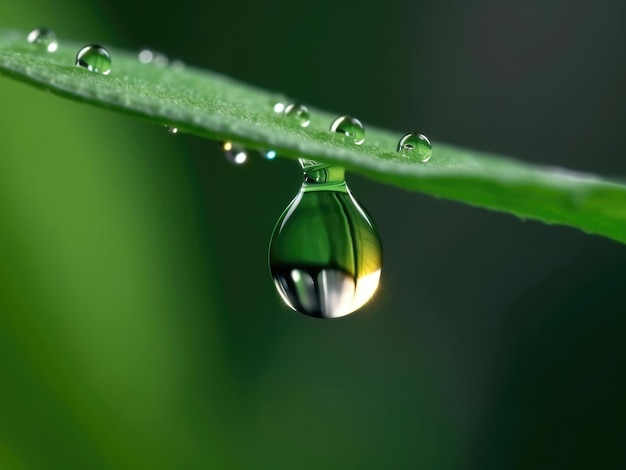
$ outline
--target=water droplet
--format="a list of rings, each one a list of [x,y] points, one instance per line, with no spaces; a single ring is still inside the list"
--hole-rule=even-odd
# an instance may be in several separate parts
[[[268,151],[264,153],[264,157],[269,160],[272,160],[276,158],[277,156],[277,152],[274,150],[268,150]]]
[[[270,98],[269,102],[273,109],[275,113],[279,114],[283,114],[286,107],[291,101],[282,93],[274,93]]]
[[[357,119],[348,115],[344,115],[335,119],[331,125],[330,129],[331,131],[340,133],[345,135],[347,139],[354,142],[355,144],[360,145],[365,141],[365,133],[363,124]]]
[[[168,133],[174,135],[178,133],[178,128],[170,126],[166,126],[167,128]]]
[[[293,309],[307,315],[322,318],[337,318],[353,312],[365,304],[376,292],[379,282],[382,264],[382,247],[376,227],[370,217],[353,196],[345,182],[345,172],[343,168],[306,160],[300,160],[304,173],[304,181],[299,192],[284,211],[274,228],[269,249],[270,270],[277,290],[284,301]]]
[[[90,71],[106,75],[110,73],[111,67],[111,58],[109,53],[103,46],[92,44],[84,47],[77,53],[75,65],[85,68]]]
[[[293,103],[284,108],[284,115],[290,118],[295,120],[301,127],[307,127],[310,123],[310,117],[309,112],[307,107],[301,104]]]
[[[55,52],[58,48],[58,43],[56,35],[52,30],[45,28],[36,28],[29,33],[27,37],[27,41],[32,44],[35,44],[45,49],[49,52]]]
[[[431,158],[432,152],[431,144],[428,138],[422,134],[418,133],[408,133],[401,138],[398,145],[397,151],[407,156],[415,157],[422,162],[426,162]]]
[[[230,162],[234,164],[240,165],[246,162],[247,158],[247,154],[244,148],[236,145],[229,141],[225,141],[222,146],[226,159]]]
[[[274,112],[279,113],[283,113],[285,109],[285,104],[282,102],[276,102],[275,104],[274,102],[273,108]]]
[[[178,60],[173,60],[170,65],[172,69],[180,71],[180,70],[184,70],[186,66],[184,62],[180,60],[176,59]]]
[[[144,64],[148,64],[151,63],[155,65],[163,67],[168,65],[169,60],[166,55],[158,52],[153,51],[149,49],[144,49],[139,52],[138,57],[139,61]]]
[[[138,58],[140,62],[145,64],[150,63],[153,59],[153,53],[152,51],[148,49],[144,49],[144,50],[139,51]]]
[[[164,67],[168,65],[169,61],[169,58],[164,54],[160,53],[156,52],[158,53],[154,53],[153,62],[156,66]]]

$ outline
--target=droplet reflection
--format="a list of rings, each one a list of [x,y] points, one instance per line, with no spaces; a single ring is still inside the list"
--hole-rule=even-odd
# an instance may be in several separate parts
[[[222,146],[226,159],[231,163],[238,165],[245,163],[247,159],[247,154],[245,149],[229,141],[225,141]]]

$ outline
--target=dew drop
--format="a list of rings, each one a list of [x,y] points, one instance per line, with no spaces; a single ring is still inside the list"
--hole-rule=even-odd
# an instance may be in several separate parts
[[[269,150],[264,153],[264,157],[268,160],[272,160],[276,158],[277,156],[277,152],[274,150]]]
[[[279,102],[274,103],[273,108],[274,112],[279,113],[283,113],[285,109],[285,105],[284,103],[279,101]]]
[[[169,60],[166,55],[158,52],[153,51],[149,49],[144,49],[139,52],[138,57],[139,61],[144,64],[153,64],[158,66],[163,67],[168,65]]]
[[[90,71],[106,75],[110,73],[111,69],[111,58],[109,53],[103,46],[92,44],[84,47],[77,53],[75,65],[85,68]]]
[[[168,133],[174,135],[178,133],[178,128],[171,126],[166,126],[167,128]]]
[[[172,69],[179,71],[184,70],[186,66],[184,62],[181,60],[175,59],[177,60],[173,60],[170,65]]]
[[[139,61],[144,64],[150,63],[153,59],[153,52],[148,49],[144,49],[139,52],[138,57]]]
[[[414,157],[422,162],[426,162],[431,158],[432,152],[432,147],[428,138],[422,134],[418,133],[408,133],[402,137],[398,144],[397,151],[402,153],[404,155]]]
[[[29,33],[27,37],[27,41],[32,44],[36,45],[43,48],[49,52],[55,52],[58,48],[58,43],[56,35],[52,30],[45,28],[36,28]]]
[[[304,175],[304,180],[300,191],[283,212],[274,229],[269,248],[269,261],[270,269],[277,291],[288,306],[295,310],[307,315],[320,318],[337,318],[351,313],[363,306],[377,292],[382,266],[382,247],[377,230],[372,220],[351,193],[345,181],[344,168],[301,159]]]
[[[285,107],[283,112],[285,116],[286,116],[298,123],[302,127],[307,127],[310,123],[310,115],[307,107],[301,104],[293,103]]]
[[[169,58],[164,54],[160,53],[156,52],[158,53],[154,53],[153,62],[156,66],[162,67],[166,67],[169,63]]]
[[[284,94],[280,93],[275,93],[270,98],[269,102],[272,107],[273,111],[278,114],[283,114],[286,107],[291,102]]]
[[[331,125],[330,130],[336,132],[343,134],[348,139],[358,145],[361,145],[365,139],[365,133],[363,124],[357,119],[348,115],[344,115],[335,119]]]
[[[238,165],[245,163],[247,159],[247,154],[245,149],[229,141],[225,141],[222,146],[226,159],[231,163]]]

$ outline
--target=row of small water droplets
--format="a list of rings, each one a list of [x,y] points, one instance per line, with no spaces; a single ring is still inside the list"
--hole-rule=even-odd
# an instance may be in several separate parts
[[[432,152],[432,147],[428,138],[420,133],[411,132],[404,135],[400,140],[396,150],[406,156],[416,157],[422,162],[426,162],[431,158]],[[358,145],[361,145],[365,140],[365,130],[363,125],[360,120],[349,115],[344,115],[335,119],[331,125],[330,130],[342,134],[348,139]]]
[[[100,45],[94,44],[88,44],[79,50],[76,56],[75,65],[86,69],[92,72],[107,75],[111,72],[111,56],[107,49]],[[57,51],[59,43],[56,34],[51,30],[47,28],[36,28],[27,35],[27,42],[52,53]],[[174,69],[181,70],[186,66],[181,60],[175,60],[170,63],[168,57],[161,53],[147,49],[142,49],[138,55],[138,60],[143,64],[152,64],[159,67],[169,66]],[[169,133],[175,135],[178,131],[177,127],[170,126],[166,126]]]
[[[86,69],[92,72],[108,75],[111,70],[111,57],[107,49],[100,45],[94,44],[88,44],[79,50],[76,57],[75,65]],[[29,33],[27,37],[28,42],[46,50],[48,52],[55,52],[58,48],[58,42],[56,34],[51,30],[47,28],[36,28]],[[179,60],[175,60],[170,63],[168,58],[164,54],[146,49],[139,51],[138,57],[139,61],[144,64],[152,64],[163,67],[168,66],[179,70],[184,68],[184,63]]]
[[[80,49],[76,56],[75,65],[86,69],[92,72],[108,75],[111,70],[111,56],[105,47],[95,44],[89,44]],[[415,157],[422,162],[427,162],[432,154],[432,147],[427,137],[420,133],[412,132],[403,136],[398,143],[397,151],[408,157]],[[360,145],[365,141],[365,132],[363,124],[356,118],[349,115],[344,115],[335,119],[330,126],[330,131],[340,133],[355,144]],[[298,103],[286,104],[280,101],[273,105],[273,110],[298,123],[302,127],[307,127],[310,123],[310,113],[305,105]],[[56,35],[52,30],[45,28],[36,28],[28,34],[27,41],[50,52],[55,52],[58,48],[58,41]],[[222,143],[227,160],[235,164],[244,164],[247,160],[247,154],[244,148],[230,141]],[[151,63],[158,66],[167,66],[170,62],[165,55],[145,48],[138,55],[139,62],[146,64]],[[264,154],[267,159],[274,159],[277,155],[275,150],[269,150]],[[171,67],[181,69],[185,65],[180,61],[173,61]],[[178,132],[177,127],[167,126],[169,133],[174,134]]]
[[[428,138],[420,133],[412,132],[404,135],[400,140],[396,151],[407,157],[415,158],[424,163],[432,157],[432,147]],[[338,116],[331,124],[330,131],[342,134],[348,140],[360,146],[365,140],[365,129],[360,120],[349,115]],[[302,127],[307,127],[310,123],[310,114],[308,109],[305,105],[298,103],[285,104],[279,101],[273,105],[273,110],[297,123]],[[235,164],[244,164],[247,160],[247,154],[244,147],[227,140],[222,146],[227,160]],[[270,150],[264,153],[267,159],[274,159],[277,155],[276,151]]]
[[[99,73],[105,75],[109,74],[111,70],[111,58],[109,52],[102,46],[95,44],[89,44],[80,49],[76,56],[75,65],[86,69],[92,72]],[[56,52],[59,46],[56,34],[52,30],[45,28],[36,28],[29,33],[27,37],[28,42],[46,50],[51,53]]]
[[[432,147],[428,138],[420,133],[412,132],[404,135],[400,140],[396,150],[406,156],[416,157],[422,162],[426,162],[432,157]],[[342,134],[350,141],[357,145],[361,145],[365,140],[365,130],[363,125],[360,120],[349,115],[343,115],[336,118],[331,124],[330,131]],[[307,127],[310,122],[310,113],[305,105],[294,103],[287,105],[281,102],[274,104],[274,111],[281,113],[297,122],[303,127]]]

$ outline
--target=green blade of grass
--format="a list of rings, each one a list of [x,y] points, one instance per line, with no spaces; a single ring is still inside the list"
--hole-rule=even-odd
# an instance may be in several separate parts
[[[218,74],[188,66],[178,67],[140,63],[136,53],[109,48],[112,58],[112,72],[105,76],[74,66],[75,54],[84,44],[60,39],[58,51],[51,53],[26,41],[26,32],[0,30],[0,73],[62,96],[178,128],[182,131],[218,140],[232,140],[251,148],[262,150],[273,149],[282,157],[311,159],[340,165],[376,180],[400,187],[544,222],[570,226],[626,243],[626,186],[622,183],[591,175],[527,164],[507,158],[437,142],[433,142],[433,156],[427,164],[399,155],[395,150],[401,134],[374,128],[365,123],[366,141],[360,147],[346,141],[341,135],[329,132],[329,126],[336,115],[309,106],[312,122],[306,128],[274,111],[273,104],[286,99],[280,95],[250,86]]]

